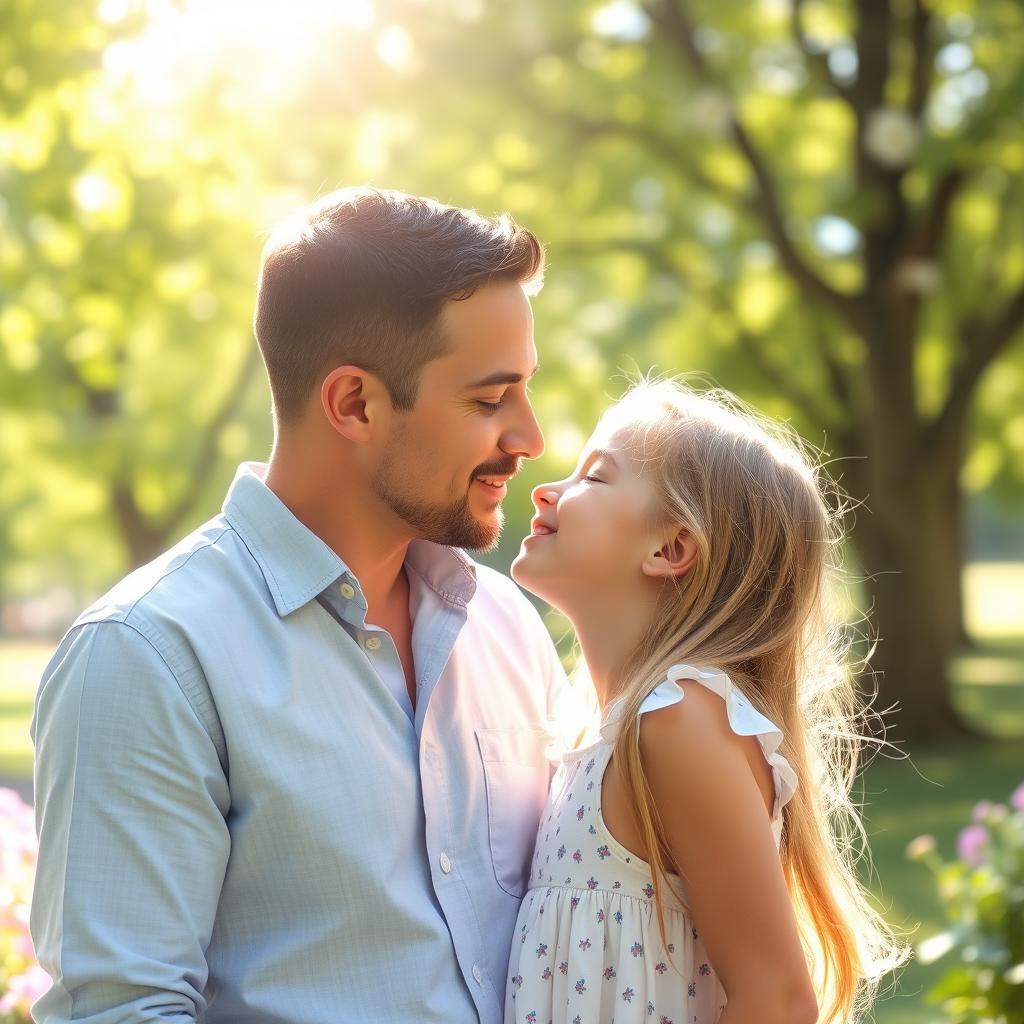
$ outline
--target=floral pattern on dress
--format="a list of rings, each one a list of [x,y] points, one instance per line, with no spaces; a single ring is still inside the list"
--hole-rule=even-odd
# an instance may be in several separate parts
[[[607,830],[600,812],[602,784],[620,722],[611,706],[599,741],[563,757],[552,783],[533,858],[529,888],[519,912],[520,942],[513,948],[506,998],[506,1024],[650,1024],[715,1024],[726,1004],[725,994],[693,922],[686,912],[683,881],[672,876],[661,886],[668,943],[662,947],[654,905],[654,886],[649,868],[641,858],[622,847]],[[782,733],[760,716],[723,674],[677,665],[641,706],[640,713],[684,699],[675,679],[695,679],[725,698],[731,724],[745,735],[757,735],[773,770],[777,798],[772,830],[778,844],[781,839],[781,810],[795,789],[795,774],[777,752]]]

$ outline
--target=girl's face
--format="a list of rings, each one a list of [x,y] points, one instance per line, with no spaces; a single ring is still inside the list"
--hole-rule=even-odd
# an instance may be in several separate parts
[[[631,454],[624,428],[610,432],[599,427],[586,445],[571,477],[536,487],[531,496],[537,512],[511,570],[512,577],[525,588],[568,614],[597,600],[614,602],[634,595],[652,573],[644,566],[665,542],[665,530],[656,528],[654,489]]]

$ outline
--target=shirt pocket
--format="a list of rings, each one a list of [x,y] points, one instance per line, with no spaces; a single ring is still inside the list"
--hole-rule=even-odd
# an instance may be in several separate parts
[[[511,895],[521,897],[526,890],[539,820],[547,799],[552,767],[545,754],[551,735],[539,726],[532,728],[478,729],[476,735],[483,766],[486,790],[489,846],[496,880],[502,889]]]

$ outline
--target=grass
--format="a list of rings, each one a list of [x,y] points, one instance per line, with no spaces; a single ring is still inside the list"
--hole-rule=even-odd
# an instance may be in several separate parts
[[[1004,800],[1024,778],[1021,738],[1024,734],[1024,627],[1018,613],[1024,602],[1024,564],[996,563],[968,566],[964,579],[968,626],[979,647],[958,658],[951,671],[956,706],[968,720],[994,737],[990,740],[915,747],[907,758],[877,757],[858,782],[873,861],[873,872],[864,864],[864,876],[892,924],[912,931],[914,943],[943,929],[930,874],[923,866],[906,861],[903,849],[912,838],[925,833],[934,835],[944,856],[953,856],[957,833],[967,823],[972,806],[981,799]],[[0,776],[30,778],[32,757],[28,728],[34,689],[40,673],[52,651],[51,643],[0,643]],[[925,1024],[942,1019],[938,1011],[925,1004],[923,995],[948,966],[941,961],[926,967],[912,961],[884,990],[874,1009],[877,1024]]]
[[[864,816],[874,867],[873,875],[865,867],[862,873],[892,925],[914,932],[910,940],[913,945],[944,929],[931,874],[924,866],[907,861],[904,851],[908,841],[921,834],[935,835],[941,855],[948,860],[955,854],[957,832],[968,823],[972,806],[983,798],[1002,802],[1024,778],[1024,761],[1019,740],[993,740],[931,747],[919,746],[906,761],[878,757],[862,777],[859,788],[864,804]],[[903,969],[894,988],[890,982],[882,990],[890,993],[877,1001],[875,1011],[877,1024],[922,1024],[943,1019],[938,1011],[925,1003],[924,994],[950,966],[942,960],[927,967],[913,961]]]
[[[35,689],[42,671],[53,651],[55,644],[32,641],[9,641],[0,644],[0,776],[30,778],[32,773],[32,748],[28,730]]]

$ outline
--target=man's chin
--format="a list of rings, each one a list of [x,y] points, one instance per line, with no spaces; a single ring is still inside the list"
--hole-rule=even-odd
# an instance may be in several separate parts
[[[499,513],[493,521],[489,522],[475,519],[477,529],[474,533],[473,539],[459,546],[481,553],[487,553],[494,550],[498,546],[503,526],[503,517]]]

